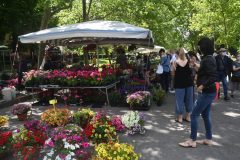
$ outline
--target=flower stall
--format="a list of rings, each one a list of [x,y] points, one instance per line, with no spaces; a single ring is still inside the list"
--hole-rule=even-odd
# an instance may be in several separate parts
[[[101,71],[101,72],[96,69],[92,70],[78,70],[74,71],[68,70],[61,69],[63,70],[44,71],[36,70],[38,71],[33,70],[29,71],[30,72],[25,73],[24,79],[24,83],[26,87],[26,89],[34,91],[34,90],[38,89],[59,90],[61,93],[62,99],[63,99],[65,103],[72,104],[72,103],[79,104],[80,102],[80,95],[73,93],[72,91],[75,90],[74,92],[77,90],[88,89],[100,90],[101,92],[105,93],[106,97],[107,104],[109,105],[110,104],[109,99],[108,90],[115,87],[115,89],[118,82],[116,79],[115,72],[113,69],[109,68],[105,68],[105,69]]]

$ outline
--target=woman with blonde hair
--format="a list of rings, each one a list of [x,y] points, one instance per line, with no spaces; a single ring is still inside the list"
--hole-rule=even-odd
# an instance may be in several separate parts
[[[183,120],[190,122],[190,114],[192,110],[193,106],[193,86],[192,71],[189,65],[189,61],[186,56],[185,51],[183,48],[180,48],[178,52],[178,57],[175,63],[174,64],[174,68],[173,66],[175,73],[174,86],[175,90],[176,104],[175,108],[177,119],[176,117],[176,122],[182,123]],[[184,107],[186,110],[186,115],[184,118]]]

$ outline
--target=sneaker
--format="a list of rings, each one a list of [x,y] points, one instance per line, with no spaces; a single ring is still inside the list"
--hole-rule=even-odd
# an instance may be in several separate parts
[[[228,97],[224,97],[225,102],[226,101],[230,100],[230,98]]]

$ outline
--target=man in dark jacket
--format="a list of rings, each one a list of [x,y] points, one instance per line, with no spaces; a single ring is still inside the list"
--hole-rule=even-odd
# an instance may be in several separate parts
[[[224,93],[224,100],[229,100],[228,93],[228,89],[227,76],[229,72],[229,68],[231,68],[232,62],[231,64],[231,60],[227,55],[227,51],[224,47],[220,48],[219,53],[216,57],[215,57],[217,65],[218,77],[219,82],[222,82]]]

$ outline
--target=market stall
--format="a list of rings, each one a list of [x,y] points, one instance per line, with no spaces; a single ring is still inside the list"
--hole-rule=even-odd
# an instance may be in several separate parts
[[[147,29],[135,26],[126,23],[115,21],[90,21],[88,22],[69,25],[52,28],[39,31],[19,36],[19,41],[22,43],[34,43],[45,42],[47,41],[59,45],[66,46],[73,45],[96,44],[97,46],[101,45],[110,44],[116,45],[117,44],[133,44],[138,46],[142,46],[153,47],[153,39],[151,31]],[[98,85],[93,87],[96,89],[105,89],[108,103],[109,104],[107,91],[111,85],[111,87],[116,85],[117,81],[113,81],[105,85]],[[99,66],[98,47],[97,48],[97,57],[98,61],[97,66]],[[74,86],[77,87],[90,87],[88,86]],[[33,87],[32,85],[27,87]],[[61,87],[66,87],[62,85]]]

